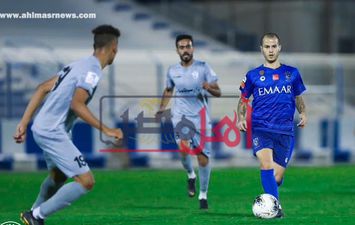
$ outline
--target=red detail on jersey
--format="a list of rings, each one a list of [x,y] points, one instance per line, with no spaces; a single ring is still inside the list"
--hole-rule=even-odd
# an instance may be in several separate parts
[[[248,149],[251,149],[252,147],[252,108],[248,103],[247,108],[246,118],[247,124],[246,139],[246,143],[245,147]]]
[[[275,80],[279,80],[279,75],[277,74],[273,74],[272,79]]]

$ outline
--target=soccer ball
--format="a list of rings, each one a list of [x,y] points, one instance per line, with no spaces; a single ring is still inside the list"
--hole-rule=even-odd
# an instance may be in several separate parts
[[[253,213],[256,217],[266,219],[274,218],[278,213],[280,207],[279,204],[278,200],[273,196],[269,194],[261,194],[255,198],[252,208]]]

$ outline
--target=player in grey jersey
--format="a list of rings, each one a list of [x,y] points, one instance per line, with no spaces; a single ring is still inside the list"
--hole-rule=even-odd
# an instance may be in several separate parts
[[[122,139],[123,135],[121,129],[111,129],[101,123],[91,112],[87,106],[93,95],[100,79],[102,76],[102,70],[108,65],[112,64],[117,52],[120,31],[115,27],[108,25],[102,25],[95,28],[92,32],[94,35],[94,51],[93,55],[82,59],[67,66],[55,76],[49,80],[44,82],[38,86],[28,105],[20,122],[17,127],[14,138],[17,143],[21,143],[25,141],[27,127],[37,109],[38,109],[43,101],[45,101],[34,120],[32,128],[34,139],[42,150],[49,170],[49,176],[43,181],[37,198],[30,211],[21,213],[21,220],[27,225],[31,225],[44,224],[44,219],[57,211],[66,207],[93,188],[95,181],[88,165],[79,150],[75,147],[70,138],[70,131],[74,121],[78,116],[87,123],[103,132],[106,136]],[[64,184],[68,178],[74,178],[73,182]]]
[[[168,71],[166,85],[158,114],[164,111],[175,89],[175,96],[172,108],[172,120],[176,141],[179,146],[181,155],[181,161],[183,166],[187,172],[188,178],[188,194],[191,198],[195,196],[195,184],[196,178],[191,159],[191,154],[196,154],[198,159],[199,169],[200,191],[199,195],[200,209],[208,209],[207,196],[208,187],[211,169],[209,160],[210,154],[210,143],[206,143],[202,147],[203,137],[203,129],[208,137],[211,127],[208,111],[205,111],[204,116],[206,119],[206,127],[201,127],[201,110],[207,109],[207,101],[206,96],[210,94],[217,97],[221,97],[221,92],[217,82],[218,79],[216,74],[207,63],[193,59],[193,39],[191,35],[179,35],[176,39],[176,50],[181,59],[180,63],[170,66]],[[186,147],[191,148],[191,151],[185,151]],[[195,135],[188,135],[193,133]]]

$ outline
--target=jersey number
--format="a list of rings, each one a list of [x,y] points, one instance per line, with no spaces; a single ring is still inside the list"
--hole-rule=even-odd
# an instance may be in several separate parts
[[[79,156],[74,158],[74,162],[75,160],[78,164],[79,168],[80,168],[87,165],[87,164],[84,159],[82,155]]]
[[[52,91],[55,91],[59,85],[70,71],[71,71],[71,67],[67,66],[68,67],[63,68],[63,70],[62,70],[60,75],[53,88]]]

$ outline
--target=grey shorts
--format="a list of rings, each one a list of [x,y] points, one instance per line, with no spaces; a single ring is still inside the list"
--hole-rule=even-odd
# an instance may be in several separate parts
[[[68,135],[65,131],[59,131],[51,132],[46,135],[40,134],[33,129],[33,136],[35,141],[38,145],[44,152],[43,154],[48,168],[50,170],[56,167],[62,171],[67,177],[72,177],[83,174],[91,170],[88,165],[85,161],[82,154],[76,147]]]
[[[196,155],[202,153],[209,158],[211,154],[211,143],[204,141],[203,135],[201,135],[201,131],[205,135],[209,137],[211,136],[211,127],[210,120],[207,119],[206,123],[206,127],[202,128],[201,126],[201,122],[199,117],[185,117],[183,118],[179,116],[173,116],[172,121],[174,130],[174,134],[175,138],[177,144],[179,144],[181,140],[185,140],[190,143],[189,150],[188,154]]]

